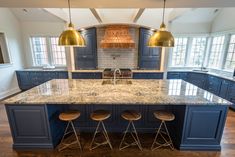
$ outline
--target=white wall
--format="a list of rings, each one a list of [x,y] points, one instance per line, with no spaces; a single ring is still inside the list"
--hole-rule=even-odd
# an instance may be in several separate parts
[[[38,22],[23,22],[21,23],[22,27],[22,33],[24,48],[26,60],[26,68],[31,68],[33,65],[32,52],[31,54],[30,39],[29,41],[30,36],[59,36],[65,28],[65,23],[61,22],[45,22],[42,21]]]
[[[211,31],[212,33],[217,32],[221,32],[226,31],[235,30],[235,8],[226,8],[222,9],[218,15],[217,15],[212,24]]]
[[[18,85],[15,73],[15,70],[23,69],[24,65],[23,54],[22,48],[21,37],[21,27],[19,22],[9,9],[4,8],[0,8],[0,22],[1,20],[0,28],[0,32],[1,32],[5,33],[5,37],[6,36],[12,64],[6,65],[0,65],[0,98],[10,95],[16,92],[20,91]]]

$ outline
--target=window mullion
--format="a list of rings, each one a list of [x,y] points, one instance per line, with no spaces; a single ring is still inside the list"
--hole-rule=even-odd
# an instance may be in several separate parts
[[[189,58],[191,53],[192,43],[192,38],[187,37],[189,38],[186,40],[188,40],[187,43],[186,51],[185,56],[185,60],[184,67],[190,66],[189,65]]]
[[[52,52],[51,47],[50,37],[46,37],[47,44],[48,56],[49,63],[52,67],[53,63],[53,56]]]
[[[225,42],[222,55],[221,57],[222,57],[221,61],[222,60],[221,62],[220,69],[225,69],[225,65],[227,56],[230,43],[231,35],[232,34],[229,34],[225,36],[225,41],[223,42]]]

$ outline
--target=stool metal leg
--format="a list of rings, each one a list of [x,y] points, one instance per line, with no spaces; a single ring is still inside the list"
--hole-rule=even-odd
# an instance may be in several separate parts
[[[94,134],[92,140],[91,144],[90,145],[90,150],[92,150],[102,145],[108,144],[111,150],[113,149],[113,148],[110,141],[107,131],[103,122],[104,121],[99,121]],[[99,133],[99,128],[101,127],[102,134],[104,135],[105,141],[101,143],[99,143],[95,142],[95,138],[98,133]],[[95,144],[94,148],[93,145],[93,144]]]
[[[132,146],[137,145],[138,147],[141,151],[143,150],[138,136],[136,129],[134,125],[133,121],[129,121],[128,125],[125,131],[119,147],[119,150],[122,150],[130,146]],[[134,141],[133,143],[129,143],[125,142],[125,138],[129,130],[130,130],[131,137],[135,140]],[[131,130],[131,126],[132,128],[134,130]],[[122,145],[125,144],[124,146]]]
[[[81,151],[82,149],[81,144],[79,140],[74,126],[72,121],[69,121],[67,125],[63,136],[61,141],[59,145],[62,145],[62,147],[57,150],[60,151],[61,151],[65,149],[66,148],[70,147],[71,145],[78,144],[79,147]],[[76,138],[76,140],[70,143],[65,143],[64,140],[65,136],[71,133],[75,133],[74,134]],[[70,125],[72,128],[72,129],[70,132],[69,129]]]
[[[166,125],[165,121],[162,121],[157,131],[156,135],[154,139],[154,143],[153,141],[151,148],[152,151],[161,147],[166,146],[171,146],[169,147],[173,150],[174,148],[171,138]],[[166,143],[161,143],[157,142],[157,139],[160,135],[162,138],[165,142]],[[168,138],[168,140],[162,135],[165,134],[166,134]],[[163,133],[162,128],[163,126],[166,132],[164,132]],[[153,146],[157,145],[157,147],[155,147]]]

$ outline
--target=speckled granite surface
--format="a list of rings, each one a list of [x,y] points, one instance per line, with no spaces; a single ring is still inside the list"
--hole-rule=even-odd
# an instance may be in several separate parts
[[[172,105],[172,104],[179,105],[196,105],[209,104],[230,105],[230,102],[218,97],[217,96],[195,86],[182,80],[131,80],[133,84],[125,85],[102,85],[102,80],[73,80],[64,79],[60,80],[53,80],[45,83],[32,89],[17,95],[6,100],[2,103],[9,104],[141,104],[156,105],[160,104],[167,105],[167,104]]]

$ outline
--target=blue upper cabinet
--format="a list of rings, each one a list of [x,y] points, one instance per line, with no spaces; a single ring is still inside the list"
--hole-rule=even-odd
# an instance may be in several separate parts
[[[161,52],[161,48],[151,48],[147,46],[148,41],[153,32],[151,30],[144,28],[140,28],[139,35],[139,56],[138,65],[139,69],[153,69],[160,70]]]
[[[96,69],[97,67],[97,41],[96,28],[90,28],[81,32],[84,38],[86,43],[86,47],[76,47],[74,48],[75,64],[75,68],[78,69]]]

